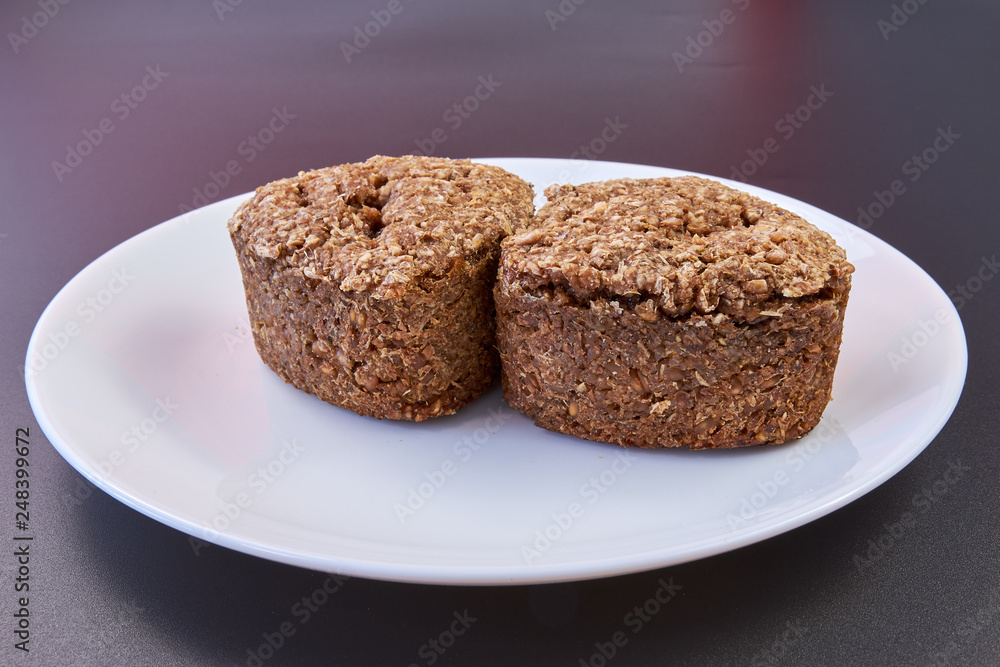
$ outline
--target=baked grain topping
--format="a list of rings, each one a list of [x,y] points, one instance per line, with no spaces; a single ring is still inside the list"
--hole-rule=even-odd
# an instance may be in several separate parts
[[[552,186],[545,191],[549,202],[539,210],[531,228],[507,238],[501,269],[510,283],[518,283],[527,291],[540,293],[563,292],[576,303],[608,302],[653,320],[653,308],[673,318],[693,311],[702,314],[718,311],[744,321],[758,320],[765,313],[778,313],[783,301],[817,294],[840,283],[853,271],[843,251],[830,236],[790,212],[750,195],[699,177],[623,179],[580,185]]]
[[[375,156],[364,163],[344,165],[307,172],[262,186],[241,206],[229,223],[230,233],[240,232],[255,253],[301,270],[305,277],[329,281],[347,292],[371,291],[376,298],[396,298],[416,283],[440,278],[471,256],[489,251],[518,221],[531,216],[531,190],[525,183],[513,180],[499,168],[469,161],[409,156],[401,158]]]

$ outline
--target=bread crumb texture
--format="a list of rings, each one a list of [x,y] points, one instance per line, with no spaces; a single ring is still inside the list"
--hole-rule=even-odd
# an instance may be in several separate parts
[[[829,400],[853,268],[833,238],[793,213],[715,181],[694,177],[627,179],[547,188],[547,200],[529,227],[505,239],[495,291],[505,399],[546,428],[594,440],[641,447],[685,446],[697,449],[784,442],[808,432],[818,423]]]
[[[484,391],[498,374],[492,293],[501,239],[528,224],[534,211],[532,186],[501,168],[446,158],[376,156],[367,161],[305,172],[261,187],[231,217],[228,227],[240,263],[255,343],[262,359],[286,381],[329,402],[368,416],[418,420],[454,412]]]

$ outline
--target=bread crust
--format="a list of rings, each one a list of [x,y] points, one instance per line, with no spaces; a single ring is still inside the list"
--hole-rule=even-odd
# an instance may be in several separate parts
[[[529,222],[533,210],[531,185],[501,169],[464,160],[410,156],[399,158],[378,156],[366,161],[307,172],[263,186],[238,209],[227,225],[241,269],[255,345],[262,360],[287,382],[330,403],[376,418],[420,420],[453,413],[475,398],[495,380],[498,370],[492,292],[501,238]]]
[[[819,421],[830,397],[853,267],[830,236],[794,214],[709,179],[686,177],[657,179],[625,179],[551,188],[531,227],[504,240],[495,295],[505,400],[544,428],[592,440],[641,447],[721,448],[784,442],[809,432]]]

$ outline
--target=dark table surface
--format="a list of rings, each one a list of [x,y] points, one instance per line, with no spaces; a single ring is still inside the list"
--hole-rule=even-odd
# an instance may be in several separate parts
[[[1000,573],[997,308],[1000,280],[991,280],[1000,243],[997,212],[1000,87],[997,1],[769,2],[754,0],[667,2],[565,0],[497,2],[382,0],[342,3],[201,0],[179,3],[15,0],[0,8],[0,240],[1,348],[0,418],[5,445],[0,456],[0,665],[475,665],[1000,664]],[[950,421],[922,454],[892,479],[846,507],[803,527],[755,545],[663,570],[575,583],[504,587],[448,587],[351,579],[275,651],[262,649],[299,599],[323,586],[326,575],[214,547],[195,555],[187,536],[146,517],[91,486],[48,445],[27,402],[22,366],[30,332],[48,301],[84,266],[113,246],[195,205],[235,195],[298,170],[421,149],[447,156],[582,157],[665,166],[737,178],[798,198],[855,223],[865,208],[880,214],[861,222],[924,268],[947,291],[977,286],[961,306],[971,359],[964,393]],[[14,553],[16,429],[31,429],[31,461],[30,653],[16,649],[19,562]],[[970,470],[871,567],[858,568],[856,558],[957,460]],[[683,590],[609,659],[602,656],[629,611],[649,598],[665,578]],[[490,82],[488,98],[458,124],[444,115],[485,80]],[[476,619],[442,656],[427,643],[465,613]],[[949,149],[916,173],[906,163],[933,144],[940,131],[952,136]],[[269,143],[245,144],[278,113],[285,118]],[[872,206],[898,179],[907,185],[884,210]],[[215,189],[208,184],[232,160],[240,172]],[[618,124],[614,141],[593,143],[607,123]],[[66,154],[84,139],[95,144],[85,157]],[[806,121],[785,119],[812,97]],[[763,165],[747,162],[773,137]]]

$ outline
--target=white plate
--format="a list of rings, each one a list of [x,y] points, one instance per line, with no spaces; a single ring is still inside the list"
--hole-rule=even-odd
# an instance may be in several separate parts
[[[961,393],[968,362],[964,332],[950,300],[926,273],[896,250],[854,226],[811,206],[760,188],[729,183],[794,211],[836,236],[856,268],[832,402],[817,430],[795,444],[730,451],[630,451],[543,431],[502,403],[498,387],[456,415],[417,424],[373,420],[330,406],[285,384],[260,362],[250,340],[240,274],[224,223],[245,195],[219,202],[141,233],[95,260],[57,294],[36,325],[27,353],[25,385],[39,424],[59,453],[89,480],[125,504],[176,529],[226,547],[285,563],[377,579],[452,584],[518,584],[592,578],[657,568],[723,552],[788,531],[841,507],[890,478],[921,452],[945,424]],[[681,174],[675,170],[617,163],[506,158],[489,160],[535,183],[537,193],[550,183]]]

